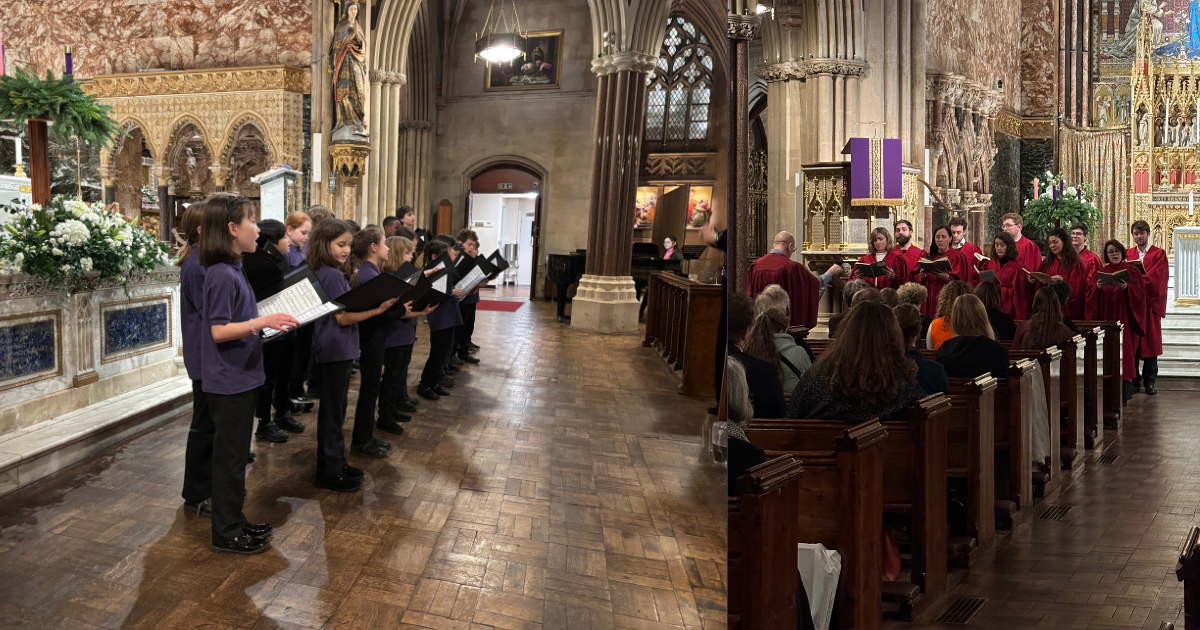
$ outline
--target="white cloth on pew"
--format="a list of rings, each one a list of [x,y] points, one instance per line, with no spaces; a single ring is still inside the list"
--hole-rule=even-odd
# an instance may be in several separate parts
[[[1045,385],[1043,379],[1041,366],[1039,362],[1035,367],[1033,380],[1031,428],[1032,432],[1031,445],[1033,462],[1044,464],[1051,453],[1051,430],[1049,413],[1046,398]]]
[[[816,630],[828,630],[830,624],[841,568],[841,557],[837,551],[828,549],[819,543],[814,544],[798,543],[798,571],[808,596],[813,622]]]

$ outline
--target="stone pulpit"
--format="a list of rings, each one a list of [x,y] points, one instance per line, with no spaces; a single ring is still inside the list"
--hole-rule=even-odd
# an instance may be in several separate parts
[[[1173,229],[1172,243],[1174,255],[1175,289],[1176,295],[1175,304],[1200,304],[1200,227],[1180,226]]]

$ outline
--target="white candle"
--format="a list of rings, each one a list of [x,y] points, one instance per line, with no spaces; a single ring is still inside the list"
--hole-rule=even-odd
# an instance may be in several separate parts
[[[312,145],[311,149],[312,157],[312,181],[318,183],[322,183],[322,166],[321,162],[322,152],[322,133],[312,133]]]
[[[931,173],[931,150],[927,147],[925,150],[925,181],[929,184]],[[930,205],[930,193],[928,187],[924,187],[924,205]]]
[[[1194,216],[1194,190],[1189,191],[1189,213],[1188,211],[1189,216]]]
[[[22,150],[23,150],[21,138],[18,136],[13,138],[15,145],[16,165],[21,166],[23,162],[23,155]]]

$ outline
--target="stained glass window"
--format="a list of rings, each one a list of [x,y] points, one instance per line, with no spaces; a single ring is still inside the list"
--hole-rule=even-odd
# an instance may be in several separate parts
[[[699,141],[708,141],[713,63],[713,52],[708,38],[693,24],[681,16],[673,16],[668,19],[666,32],[654,72],[647,77],[647,84],[650,88],[648,95],[645,134],[645,140],[660,142],[678,147]]]

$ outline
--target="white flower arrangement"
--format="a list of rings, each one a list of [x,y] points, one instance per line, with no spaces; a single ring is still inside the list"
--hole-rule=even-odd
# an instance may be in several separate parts
[[[35,204],[25,207],[9,207],[10,218],[0,231],[0,274],[27,273],[60,287],[66,292],[85,290],[95,278],[120,278],[124,286],[135,271],[148,271],[167,262],[168,246],[138,226],[131,223],[116,211],[107,209],[102,204],[90,204],[60,195],[45,207]]]

